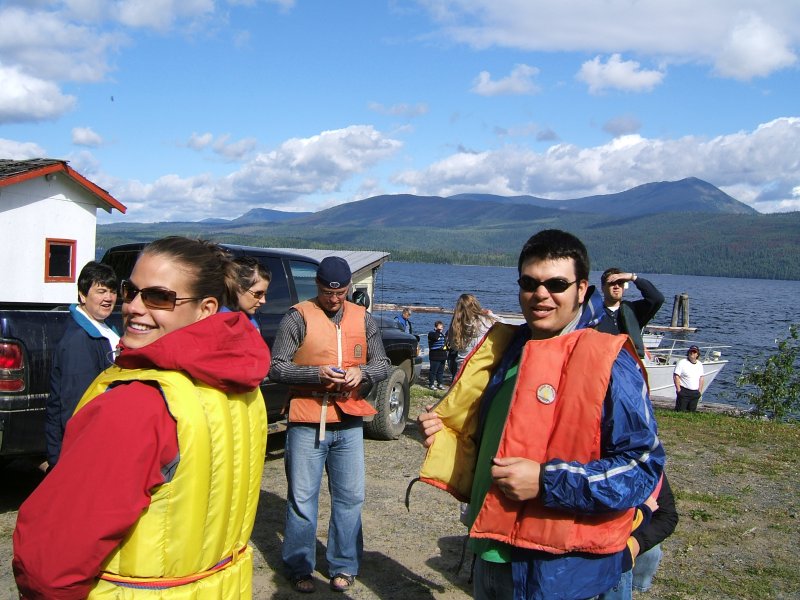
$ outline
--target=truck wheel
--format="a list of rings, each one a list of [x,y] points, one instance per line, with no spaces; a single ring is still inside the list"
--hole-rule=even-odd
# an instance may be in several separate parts
[[[388,440],[397,439],[404,431],[409,410],[409,388],[406,375],[402,369],[394,367],[387,379],[377,384],[375,399],[375,407],[378,412],[371,421],[365,423],[365,434],[372,439],[381,440]]]

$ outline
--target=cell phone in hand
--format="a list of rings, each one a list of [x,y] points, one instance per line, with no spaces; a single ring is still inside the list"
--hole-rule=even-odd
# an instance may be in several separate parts
[[[338,367],[331,367],[331,370],[335,372],[340,374],[344,374],[345,372],[344,370]]]

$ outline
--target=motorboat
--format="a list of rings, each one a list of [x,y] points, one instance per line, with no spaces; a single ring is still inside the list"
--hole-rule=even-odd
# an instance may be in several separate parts
[[[664,332],[654,332],[646,331],[642,333],[642,338],[645,348],[648,349],[658,348],[660,345],[664,337]]]
[[[731,346],[713,345],[687,340],[661,339],[658,347],[647,349],[646,356],[643,361],[647,372],[651,397],[674,400],[676,396],[673,374],[675,366],[680,359],[686,358],[689,347],[694,345],[698,347],[700,351],[699,359],[702,363],[704,368],[704,391],[708,389],[712,382],[729,361],[723,358],[723,352]]]

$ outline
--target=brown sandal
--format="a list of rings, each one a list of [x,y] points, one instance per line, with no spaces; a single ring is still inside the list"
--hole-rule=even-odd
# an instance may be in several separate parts
[[[292,588],[296,591],[302,593],[311,593],[315,592],[315,586],[313,578],[309,575],[304,575],[306,576],[301,576],[292,578],[291,581]]]
[[[333,592],[343,592],[351,588],[354,584],[355,576],[343,573],[339,573],[330,579],[330,587]]]

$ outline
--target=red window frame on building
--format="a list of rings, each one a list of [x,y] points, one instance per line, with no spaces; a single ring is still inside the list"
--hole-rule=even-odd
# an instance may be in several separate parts
[[[44,277],[45,283],[55,282],[64,283],[64,282],[73,283],[76,281],[76,251],[77,241],[68,239],[47,238],[45,244],[45,254]],[[58,248],[57,256],[53,257],[53,249]],[[67,263],[63,264],[65,255]],[[63,248],[67,249],[65,254]]]

